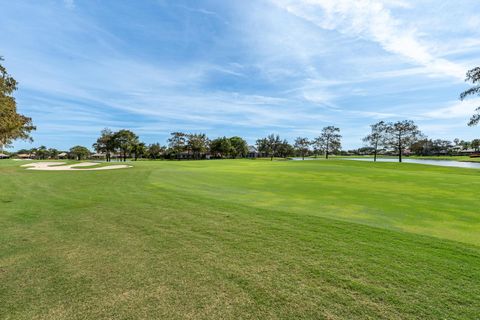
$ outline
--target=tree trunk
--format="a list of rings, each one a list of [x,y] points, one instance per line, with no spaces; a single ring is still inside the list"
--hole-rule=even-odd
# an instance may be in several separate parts
[[[399,135],[398,143],[399,159],[400,164],[402,161],[402,149],[401,138]]]
[[[328,159],[329,153],[329,142],[327,139],[326,149],[326,153],[325,151],[326,157],[326,159]]]
[[[377,143],[375,143],[374,156],[374,162],[376,162],[377,158],[377,147],[378,149]]]

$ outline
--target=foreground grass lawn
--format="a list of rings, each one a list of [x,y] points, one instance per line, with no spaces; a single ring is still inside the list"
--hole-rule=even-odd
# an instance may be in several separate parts
[[[113,171],[53,172],[29,171],[19,168],[20,162],[0,160],[0,319],[150,319],[154,318],[229,319],[306,318],[345,319],[374,318],[397,319],[476,319],[480,313],[480,216],[478,208],[480,170],[447,168],[408,164],[338,161],[272,162],[266,161],[235,160],[229,161],[171,162],[137,162],[134,168]]]

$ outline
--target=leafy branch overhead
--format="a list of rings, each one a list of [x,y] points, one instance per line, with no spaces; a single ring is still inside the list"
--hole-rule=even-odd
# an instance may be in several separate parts
[[[16,91],[18,83],[7,71],[5,67],[0,62],[0,149],[11,144],[13,140],[20,139],[33,141],[29,133],[37,128],[32,124],[32,119],[17,112],[17,106],[15,98],[13,96],[14,91]],[[4,61],[2,57],[0,57],[0,61]]]
[[[475,85],[461,93],[460,98],[462,101],[469,96],[476,95],[480,96],[480,67],[475,67],[467,72],[465,81],[471,82]],[[477,107],[474,114],[473,114],[468,123],[469,126],[474,126],[480,123],[480,107]]]

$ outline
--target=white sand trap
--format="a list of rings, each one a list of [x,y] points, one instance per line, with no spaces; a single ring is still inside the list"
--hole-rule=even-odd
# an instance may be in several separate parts
[[[107,170],[128,168],[133,166],[125,165],[113,165],[91,168],[77,169],[75,168],[82,167],[89,167],[93,166],[98,165],[98,163],[92,162],[85,162],[74,164],[68,165],[64,162],[37,162],[35,163],[30,163],[22,165],[21,167],[25,167],[29,170],[55,171],[82,171],[87,170],[91,171],[96,170]]]

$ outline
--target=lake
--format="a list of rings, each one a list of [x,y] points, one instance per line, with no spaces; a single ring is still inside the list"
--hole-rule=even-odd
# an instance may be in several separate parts
[[[409,163],[429,165],[442,166],[448,167],[471,168],[480,169],[480,163],[470,162],[466,162],[450,160],[434,160],[418,159],[414,159],[402,158],[403,163]],[[365,161],[369,162],[373,162],[374,158],[341,158],[342,160]],[[377,158],[377,162],[398,162],[398,158]],[[325,158],[320,157],[318,158],[305,158],[305,160],[322,160]],[[300,157],[296,157],[291,160],[300,161],[303,159]]]

